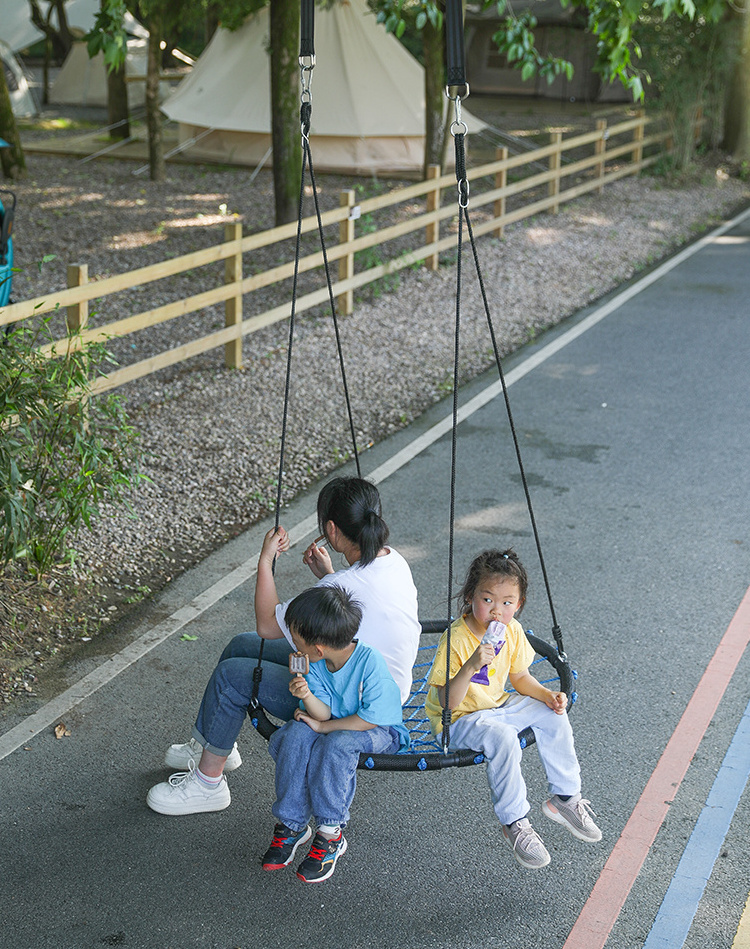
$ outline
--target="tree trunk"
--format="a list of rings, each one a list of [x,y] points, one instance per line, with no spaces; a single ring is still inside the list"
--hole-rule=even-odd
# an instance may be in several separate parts
[[[161,20],[156,16],[147,21],[149,32],[146,89],[146,115],[148,139],[150,177],[152,181],[163,182],[166,178],[162,128],[162,120],[159,101],[159,83],[161,56],[160,46],[162,33]]]
[[[65,59],[73,44],[74,39],[69,27],[64,4],[65,0],[53,0],[49,5],[46,18],[42,12],[38,0],[29,0],[30,8],[30,18],[39,31],[45,34],[52,45],[55,57],[61,62]],[[54,28],[51,24],[51,15],[53,10],[57,11],[59,29]]]
[[[207,46],[217,29],[220,21],[218,4],[214,2],[207,6],[204,21],[204,45]]]
[[[0,164],[5,178],[16,179],[23,177],[26,172],[25,159],[17,129],[16,123],[4,70],[0,63],[0,136],[9,144],[10,148],[0,147]]]
[[[723,148],[730,152],[737,161],[750,161],[750,6],[746,3],[743,13],[729,13],[738,19],[737,27],[741,34],[739,57],[730,82],[726,102]]]
[[[300,94],[299,75],[300,0],[275,0],[270,6],[270,60],[273,166],[276,226],[296,219],[302,164],[299,117]]]
[[[125,80],[126,71],[124,63],[120,68],[107,72],[108,122],[110,126],[110,137],[117,140],[128,138],[130,134],[127,88]]]
[[[423,180],[427,175],[427,166],[433,164],[443,165],[444,124],[443,119],[445,110],[444,85],[444,38],[442,30],[435,30],[429,19],[422,30],[423,39],[425,94],[425,148],[423,174]]]

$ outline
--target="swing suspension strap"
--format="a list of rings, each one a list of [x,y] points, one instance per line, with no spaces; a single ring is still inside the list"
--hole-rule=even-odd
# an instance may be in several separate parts
[[[510,403],[507,387],[469,214],[469,183],[466,175],[465,138],[468,128],[461,116],[461,103],[469,94],[469,86],[465,78],[462,0],[446,0],[446,15],[447,97],[455,103],[455,119],[450,128],[454,139],[459,218],[457,249],[456,315],[455,319],[450,504],[448,575],[448,615],[452,617],[452,586],[454,549],[454,530],[458,409],[458,371],[460,328],[461,266],[464,222],[468,235],[503,395],[512,438],[552,619],[552,632],[560,659],[566,660],[561,629],[557,621],[549,580]],[[450,742],[451,713],[449,703],[450,657],[450,623],[447,638],[444,704],[442,715],[442,749],[447,755]],[[451,88],[464,89],[452,95]]]
[[[302,157],[302,169],[300,181],[291,307],[289,325],[287,355],[275,514],[275,531],[279,528],[282,497],[292,370],[292,360],[295,329],[306,169],[309,168],[310,182],[314,203],[336,343],[357,478],[362,476],[356,434],[346,373],[337,312],[323,227],[309,139],[312,111],[312,77],[315,64],[314,39],[314,0],[301,0],[300,52],[299,61],[301,79],[300,118]],[[264,642],[261,638],[258,661],[253,673],[253,686],[250,705],[254,710],[259,706],[258,696],[262,674],[262,663]]]

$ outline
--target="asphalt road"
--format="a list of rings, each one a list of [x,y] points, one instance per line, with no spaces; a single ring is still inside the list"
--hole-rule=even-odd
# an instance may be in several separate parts
[[[143,801],[150,785],[167,777],[160,761],[169,742],[187,739],[205,680],[226,640],[252,624],[252,575],[243,584],[221,579],[255,557],[266,525],[259,525],[177,581],[150,605],[133,634],[134,646],[153,629],[175,631],[60,717],[72,734],[58,741],[47,726],[0,759],[0,941],[5,949],[81,949],[118,945],[131,949],[249,949],[253,947],[345,947],[561,949],[750,582],[750,427],[748,423],[748,368],[750,360],[750,218],[746,218],[596,323],[585,312],[514,356],[505,369],[520,376],[509,390],[557,612],[569,653],[579,673],[579,700],[572,718],[585,786],[605,835],[601,845],[582,845],[539,813],[546,788],[535,748],[523,758],[535,822],[553,857],[545,871],[521,871],[502,840],[490,806],[483,767],[425,774],[362,774],[348,831],[349,849],[330,882],[306,887],[290,872],[262,873],[258,861],[271,832],[272,768],[264,743],[247,724],[240,743],[246,764],[228,777],[234,803],[222,813],[170,819],[150,812]],[[548,639],[550,622],[502,401],[494,399],[461,424],[457,496],[456,581],[476,551],[511,542],[531,569],[532,581],[524,623]],[[744,654],[607,942],[608,949],[641,948],[750,696],[750,659]],[[380,483],[393,543],[411,562],[425,618],[446,615],[449,439],[443,436]],[[750,799],[746,788],[685,944],[690,949],[729,949],[750,888]],[[450,408],[442,403],[412,427],[362,456],[365,476],[425,433]],[[281,594],[290,596],[310,582],[297,548],[276,570]],[[105,640],[90,659],[70,668],[62,685],[110,666]],[[314,491],[291,505],[281,522],[291,528],[314,512]],[[467,400],[495,381],[491,373],[461,394]],[[523,374],[550,343],[567,344]],[[0,725],[6,738],[22,721],[9,715]]]

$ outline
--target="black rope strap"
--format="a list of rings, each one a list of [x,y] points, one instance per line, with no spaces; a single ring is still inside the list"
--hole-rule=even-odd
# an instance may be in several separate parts
[[[466,85],[462,0],[446,0],[445,18],[446,22],[446,82],[449,87]]]
[[[549,606],[552,622],[552,633],[560,655],[564,660],[565,656],[561,629],[557,621],[549,579],[521,452],[495,331],[492,319],[475,239],[468,209],[469,187],[465,172],[465,136],[463,132],[455,133],[456,173],[458,184],[459,206],[458,260],[457,279],[460,294],[460,282],[461,276],[460,261],[463,221],[465,220],[486,318],[504,398],[505,406],[522,484]]]
[[[539,534],[520,448],[519,441],[509,398],[508,391],[488,302],[482,273],[477,252],[471,221],[467,209],[466,214],[466,222],[480,289],[482,297],[496,363],[503,393],[506,410],[530,520],[533,532],[553,624],[552,632],[560,654],[564,659],[565,655],[562,640],[562,633],[557,621],[552,594]]]
[[[300,42],[300,57],[314,57],[315,53],[314,48],[314,0],[301,0],[301,19]]]
[[[322,222],[309,139],[303,136],[303,148],[309,168],[311,185],[318,225],[318,229],[324,263],[329,299],[341,372],[342,386],[346,406],[355,464],[358,478],[362,478],[358,448],[345,365],[336,306]]]
[[[300,121],[303,157],[300,181],[291,306],[290,313],[278,473],[275,512],[275,531],[279,528],[282,497],[290,398],[293,350],[295,331],[306,171],[309,167],[310,180],[323,259],[330,306],[333,322],[355,464],[358,478],[362,477],[357,442],[333,288],[309,140],[312,111],[310,87],[310,75],[314,65],[314,0],[301,0],[300,65],[303,75],[303,88],[301,98]],[[250,706],[254,711],[259,708],[258,694],[262,677],[262,663],[264,642],[261,638],[258,661],[253,673],[253,684]]]
[[[455,504],[457,461],[458,395],[459,381],[460,330],[462,241],[464,207],[459,197],[459,220],[457,250],[457,268],[454,337],[452,423],[450,485],[449,520],[448,574],[447,591],[449,621],[447,630],[446,653],[446,671],[444,693],[444,702],[441,716],[442,728],[442,748],[444,754],[448,754],[450,742],[450,730],[452,715],[450,704],[451,635],[453,594],[452,587],[453,580],[455,536]],[[458,160],[456,166],[457,177],[461,174]],[[459,182],[459,195],[461,187]]]

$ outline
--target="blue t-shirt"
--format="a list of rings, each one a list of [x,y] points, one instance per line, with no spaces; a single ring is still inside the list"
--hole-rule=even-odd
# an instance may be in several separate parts
[[[371,724],[395,728],[400,734],[400,751],[409,746],[409,733],[403,724],[400,692],[383,659],[378,651],[366,644],[355,640],[355,650],[343,666],[333,673],[329,670],[324,659],[311,663],[307,679],[308,685],[314,696],[331,708],[332,718],[343,718],[354,714]],[[304,702],[299,703],[304,709]]]

